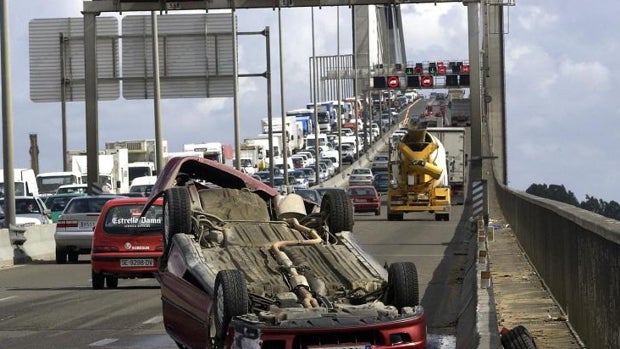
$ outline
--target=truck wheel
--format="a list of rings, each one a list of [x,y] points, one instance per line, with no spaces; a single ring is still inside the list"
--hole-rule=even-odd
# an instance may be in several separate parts
[[[101,289],[104,287],[104,283],[105,279],[103,274],[102,273],[98,273],[93,270],[91,270],[91,277],[92,289]]]
[[[343,231],[351,231],[354,224],[353,213],[353,206],[349,197],[345,191],[337,190],[329,191],[325,192],[322,199],[320,212],[324,214],[324,221],[328,228],[330,233],[334,234]]]
[[[60,246],[56,246],[55,253],[55,259],[57,264],[65,264],[67,261],[67,249],[64,247]]]
[[[167,249],[174,234],[181,233],[191,233],[191,215],[190,198],[189,193],[186,188],[178,187],[166,189],[164,196],[165,196],[163,208],[164,214],[164,242]]]
[[[520,325],[507,332],[501,336],[501,343],[504,349],[536,349],[537,347],[532,337],[528,331],[524,326]]]
[[[249,310],[249,298],[245,279],[243,275],[239,270],[234,269],[232,270],[222,270],[217,273],[215,284],[215,292],[213,300],[210,318],[210,336],[216,348],[223,347],[230,321],[235,316],[246,314]]]
[[[440,213],[436,213],[435,216],[435,221],[449,221],[450,219],[450,214]]]
[[[419,289],[417,268],[413,262],[397,262],[391,264],[388,269],[388,289],[386,295],[386,303],[394,306],[400,311],[401,308],[408,306],[412,307],[419,304]]]
[[[402,221],[403,219],[403,213],[388,213],[388,221]]]

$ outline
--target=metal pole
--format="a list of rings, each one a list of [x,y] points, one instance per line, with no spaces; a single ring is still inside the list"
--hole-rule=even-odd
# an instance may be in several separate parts
[[[318,113],[317,106],[317,95],[318,91],[317,80],[317,70],[315,44],[315,37],[314,14],[314,6],[311,9],[312,35],[312,61],[313,65],[312,69],[313,79],[312,77],[313,87],[314,119],[314,123],[315,129],[314,128],[315,138],[315,171],[316,183],[319,184],[320,182],[320,168],[319,164],[320,160],[319,137]]]
[[[156,173],[160,174],[164,167],[163,154],[162,128],[161,123],[162,121],[160,107],[161,102],[160,99],[160,79],[159,60],[158,27],[157,16],[155,11],[151,11],[152,46],[153,81],[154,107],[155,138],[156,154]]]
[[[84,53],[85,75],[85,91],[86,135],[87,157],[87,190],[89,194],[96,194],[95,186],[98,182],[99,165],[98,164],[98,106],[97,85],[96,48],[96,16],[100,13],[84,13]]]
[[[355,108],[355,121],[357,126],[357,102],[358,98],[357,94],[358,88],[357,62],[356,40],[355,35],[356,31],[355,10],[355,6],[351,6],[352,24],[352,33],[353,39],[352,37],[353,44],[352,53],[353,51],[352,60],[354,72],[354,78],[353,89]],[[359,130],[356,129],[355,136],[356,140],[355,145],[355,151],[359,159],[360,154],[359,149]]]
[[[15,224],[15,188],[14,183],[13,128],[11,84],[10,44],[8,0],[2,0],[2,5],[0,17],[2,29],[2,36],[0,46],[1,53],[2,95],[2,107],[3,147],[4,151],[3,162],[4,169],[5,219],[5,227],[8,228]]]
[[[289,183],[288,180],[288,138],[286,135],[285,127],[286,121],[286,115],[284,107],[284,82],[283,71],[282,36],[281,10],[282,9],[278,8],[278,15],[279,37],[279,61],[280,83],[280,96],[281,118],[282,130],[283,148],[283,152],[284,174],[285,184],[288,188]]]
[[[337,84],[336,88],[337,92],[337,97],[340,116],[339,114],[337,122],[338,124],[338,129],[339,159],[338,157],[339,165],[339,171],[342,171],[343,167],[342,158],[342,143],[341,139],[342,119],[342,102],[340,85],[341,83],[340,74],[341,76],[340,68],[341,70],[340,59],[340,28],[339,21],[340,17],[339,12],[339,7],[337,7],[337,68],[336,66],[337,74]],[[357,123],[355,132],[357,133]]]
[[[63,32],[59,33],[60,41],[60,82],[61,104],[61,123],[62,131],[61,129],[62,137],[62,156],[61,158],[63,166],[63,171],[69,171],[68,168],[69,166],[67,162],[67,135],[66,112],[66,79],[65,72],[66,74],[65,65],[65,40]]]
[[[238,98],[239,92],[238,69],[238,51],[237,47],[238,43],[237,26],[235,10],[234,8],[232,11],[232,27],[233,42],[232,46],[233,60],[233,80],[234,88],[233,97],[234,119],[234,131],[235,147],[236,169],[240,171],[241,169],[240,163],[241,163],[240,135],[239,114],[239,105]]]
[[[273,151],[273,130],[271,92],[271,74],[270,51],[270,30],[268,25],[264,30],[264,34],[266,39],[266,61],[267,69],[266,67],[267,89],[267,109],[268,124],[269,146],[271,154],[270,169],[270,183],[272,187],[274,184],[274,165],[275,159]],[[284,128],[284,125],[281,126]],[[286,167],[286,164],[283,166]]]

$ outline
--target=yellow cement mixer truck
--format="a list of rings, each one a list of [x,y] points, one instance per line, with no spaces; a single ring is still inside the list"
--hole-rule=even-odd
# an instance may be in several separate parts
[[[404,213],[415,212],[428,212],[433,213],[436,221],[444,220],[448,221],[450,217],[450,187],[448,181],[446,152],[440,140],[425,129],[415,129],[411,128],[401,140],[390,144],[390,158],[388,170],[389,178],[389,188],[387,194],[388,213],[387,217],[389,221],[403,220]]]

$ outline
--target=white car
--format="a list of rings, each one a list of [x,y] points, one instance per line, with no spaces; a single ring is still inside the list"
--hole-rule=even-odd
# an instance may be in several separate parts
[[[369,168],[354,168],[349,175],[349,186],[356,185],[372,185],[373,180],[374,176],[372,170]]]

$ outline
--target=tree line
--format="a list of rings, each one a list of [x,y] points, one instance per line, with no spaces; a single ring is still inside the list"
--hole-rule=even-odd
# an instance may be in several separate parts
[[[562,202],[593,212],[612,219],[620,220],[620,204],[613,200],[609,202],[587,195],[586,196],[584,201],[579,202],[572,191],[568,190],[563,185],[549,184],[531,184],[529,188],[526,191],[527,193],[544,198]]]

